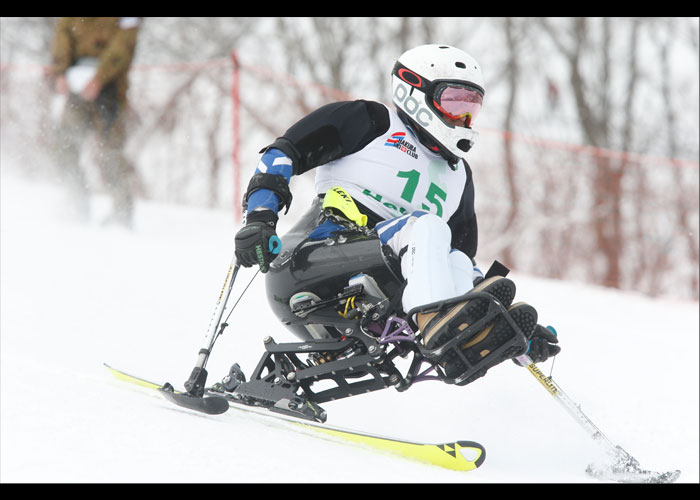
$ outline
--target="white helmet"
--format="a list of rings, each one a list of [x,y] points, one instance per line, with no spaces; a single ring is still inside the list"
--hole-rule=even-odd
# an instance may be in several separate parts
[[[470,128],[481,107],[484,94],[484,82],[480,67],[476,60],[464,51],[447,45],[423,45],[407,51],[399,57],[392,71],[392,80],[393,102],[400,116],[412,125],[422,143],[432,150],[441,153],[453,167],[473,145],[479,133]],[[455,125],[453,120],[464,119],[464,126]]]

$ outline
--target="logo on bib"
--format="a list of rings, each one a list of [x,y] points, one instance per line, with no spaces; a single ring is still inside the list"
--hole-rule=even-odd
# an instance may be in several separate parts
[[[385,143],[385,146],[393,147],[396,148],[410,156],[417,159],[418,157],[416,147],[409,142],[405,140],[405,132],[396,132],[389,137]]]

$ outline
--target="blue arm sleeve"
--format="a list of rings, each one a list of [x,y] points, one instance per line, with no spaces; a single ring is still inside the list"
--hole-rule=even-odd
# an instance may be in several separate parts
[[[269,148],[262,156],[254,173],[264,173],[278,175],[282,176],[289,184],[293,169],[292,160],[280,150],[273,148]],[[252,212],[256,209],[268,209],[277,214],[280,201],[279,197],[273,191],[266,189],[259,189],[251,194],[248,200],[248,212]]]

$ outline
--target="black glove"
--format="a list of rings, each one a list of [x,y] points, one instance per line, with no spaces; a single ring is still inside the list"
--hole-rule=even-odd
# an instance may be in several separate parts
[[[281,249],[281,242],[276,233],[277,214],[266,209],[266,213],[254,212],[248,216],[248,224],[240,229],[235,236],[235,254],[239,264],[245,267],[259,266],[261,272],[266,273],[269,268],[269,264],[277,255]]]
[[[529,349],[526,354],[536,363],[542,362],[562,351],[560,347],[556,345],[558,342],[557,334],[553,327],[545,327],[538,324],[535,328],[529,343]]]

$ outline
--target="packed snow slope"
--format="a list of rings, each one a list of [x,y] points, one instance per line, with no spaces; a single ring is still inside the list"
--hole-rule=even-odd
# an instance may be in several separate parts
[[[319,483],[323,482],[462,483],[590,482],[583,470],[598,457],[597,446],[527,371],[509,362],[492,369],[487,376],[464,388],[426,381],[401,394],[392,389],[325,404],[331,424],[430,442],[476,440],[488,449],[482,468],[469,472],[452,472],[364,448],[306,435],[237,411],[211,417],[175,407],[154,393],[114,380],[103,363],[161,382],[169,381],[181,387],[194,364],[232,255],[235,226],[229,213],[140,202],[134,231],[74,223],[61,217],[61,193],[50,187],[13,179],[4,170],[1,187],[1,364],[0,473],[1,482],[152,482]],[[601,429],[651,470],[682,469],[681,482],[698,483],[698,303],[658,299],[573,283],[549,281],[512,273],[519,290],[516,300],[527,300],[538,308],[542,322],[556,326],[563,349],[553,365],[553,377]],[[268,312],[262,275],[257,276],[229,320],[231,325],[217,343],[209,362],[210,382],[220,379],[235,360],[250,374],[263,350],[262,338],[269,334],[279,341],[295,340]],[[232,295],[236,299],[255,272],[242,269]],[[96,211],[105,210],[105,199],[95,198]],[[547,375],[552,368],[549,361],[540,366]]]

